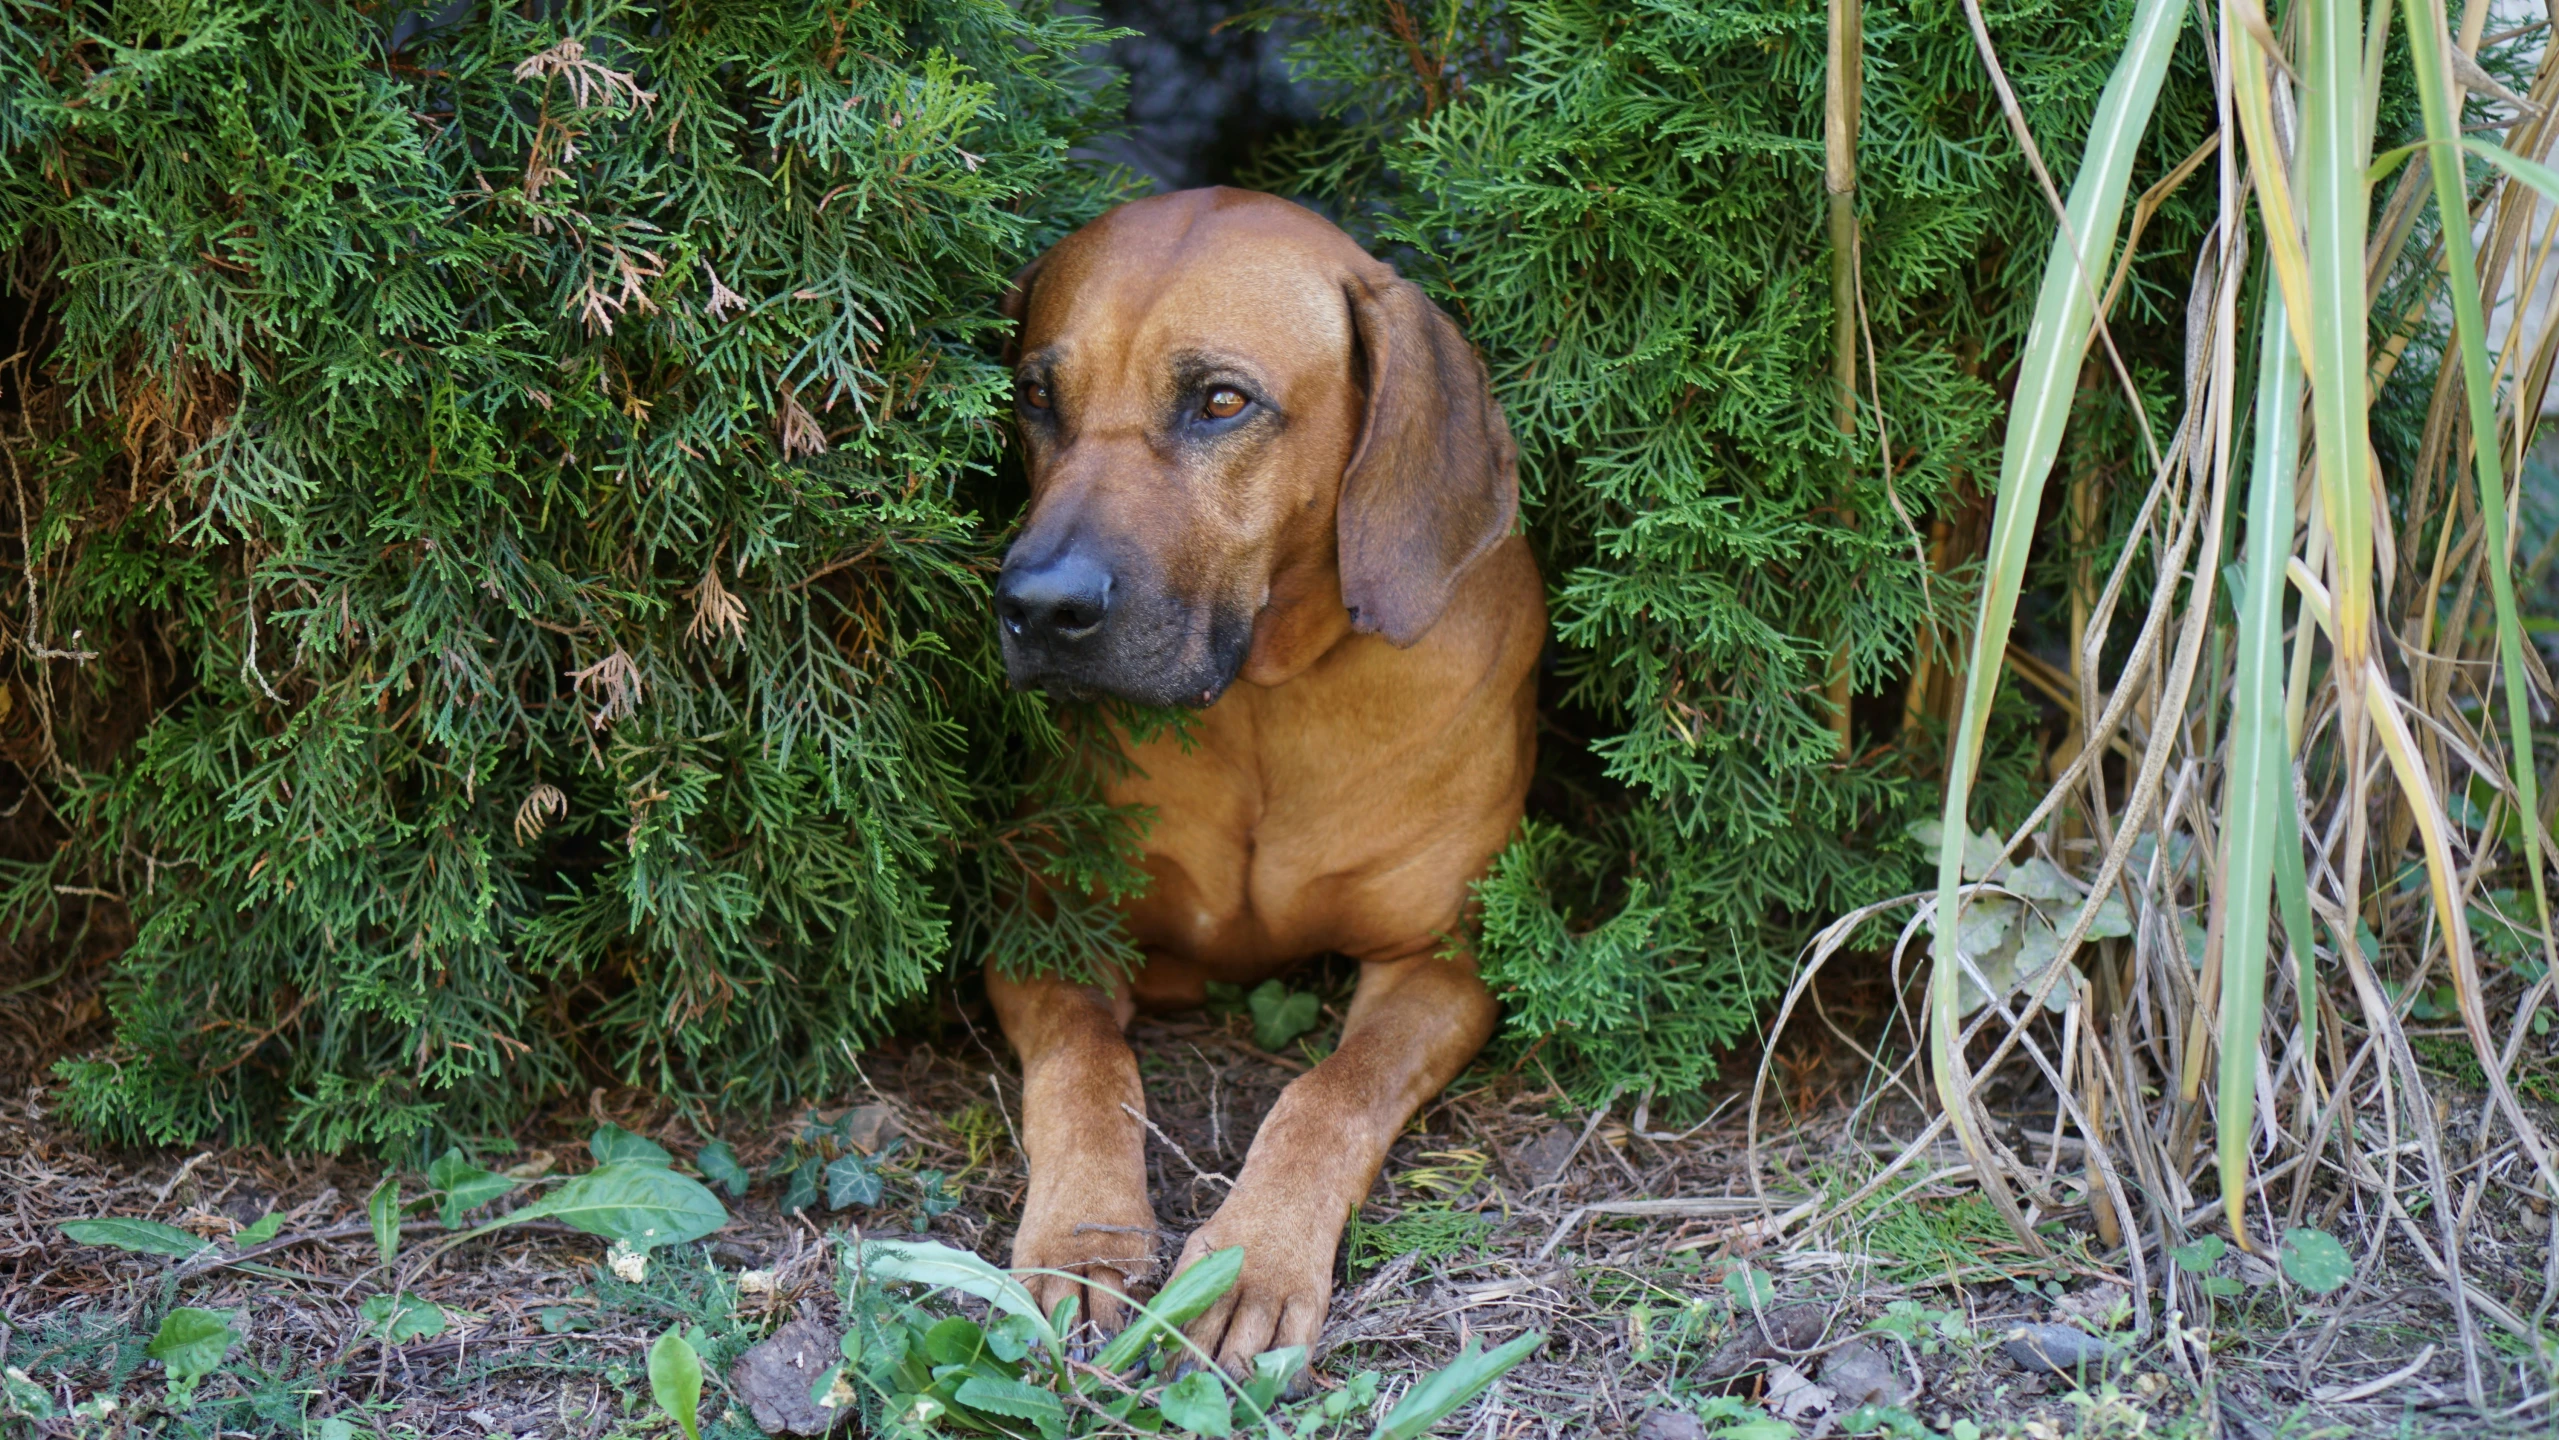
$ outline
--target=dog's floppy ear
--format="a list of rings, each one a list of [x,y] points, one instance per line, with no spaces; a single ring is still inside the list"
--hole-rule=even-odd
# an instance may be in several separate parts
[[[1008,365],[1019,357],[1021,323],[1026,315],[1033,285],[1048,256],[1044,253],[1019,270],[999,302],[999,312],[1009,321],[1013,322],[1011,331],[1005,337],[1002,358]]]
[[[1346,285],[1359,349],[1365,357],[1366,410],[1362,431],[1345,470],[1336,518],[1341,591],[1355,629],[1380,634],[1398,647],[1412,645],[1438,620],[1462,571],[1509,534],[1517,509],[1516,449],[1476,354],[1444,313],[1414,283],[1389,275],[1382,279],[1351,278]]]

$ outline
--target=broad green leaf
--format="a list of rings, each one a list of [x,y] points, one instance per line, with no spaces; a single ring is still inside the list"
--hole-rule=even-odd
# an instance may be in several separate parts
[[[352,1424],[343,1417],[333,1416],[321,1420],[318,1432],[318,1440],[355,1440],[355,1430]]]
[[[1253,1019],[1255,1044],[1266,1050],[1276,1052],[1316,1026],[1320,1010],[1320,999],[1311,992],[1294,992],[1275,978],[1260,985],[1249,995],[1248,1006]]]
[[[359,1316],[372,1331],[388,1345],[400,1345],[414,1339],[432,1337],[445,1331],[449,1319],[439,1306],[418,1297],[403,1292],[398,1294],[378,1294],[368,1298],[359,1306]]]
[[[1739,1265],[1725,1273],[1722,1284],[1738,1308],[1748,1310],[1763,1308],[1775,1302],[1776,1294],[1773,1280],[1767,1273],[1746,1265]]]
[[[65,1222],[59,1227],[67,1238],[81,1244],[110,1247],[138,1253],[156,1254],[182,1259],[192,1257],[209,1246],[210,1242],[177,1227],[150,1220],[114,1217],[103,1219]]]
[[[165,1367],[172,1384],[186,1385],[218,1369],[231,1346],[240,1338],[225,1314],[194,1307],[180,1307],[170,1312],[148,1344],[146,1353]]]
[[[2170,1249],[2170,1256],[2181,1268],[2191,1273],[2201,1273],[2210,1270],[2222,1257],[2226,1251],[2226,1242],[2219,1236],[2206,1234],[2198,1237],[2189,1243]]]
[[[652,1347],[647,1356],[651,1395],[656,1404],[676,1421],[688,1440],[699,1440],[697,1421],[698,1406],[703,1384],[703,1370],[698,1353],[677,1328],[670,1328]]]
[[[1161,1393],[1158,1404],[1164,1419],[1171,1424],[1215,1440],[1231,1435],[1233,1422],[1232,1402],[1222,1377],[1208,1370],[1198,1370],[1167,1386]]]
[[[231,1237],[231,1244],[237,1249],[245,1249],[264,1244],[275,1238],[280,1231],[284,1218],[281,1212],[269,1211],[258,1220],[244,1228]]]
[[[1128,1367],[1157,1335],[1176,1330],[1204,1313],[1236,1283],[1244,1260],[1243,1246],[1215,1250],[1175,1276],[1149,1303],[1133,1305],[1138,1317],[1100,1352],[1094,1363],[1101,1369],[1114,1372]]]
[[[713,1140],[697,1153],[696,1164],[707,1181],[727,1190],[732,1199],[743,1198],[751,1187],[752,1177],[739,1160],[733,1148],[725,1140]]]
[[[959,1404],[981,1412],[1029,1421],[1062,1424],[1065,1418],[1064,1406],[1058,1396],[1050,1391],[1020,1380],[973,1374],[958,1386],[953,1395]]]
[[[1543,1333],[1529,1331],[1487,1353],[1480,1349],[1480,1341],[1471,1340],[1452,1363],[1415,1384],[1372,1433],[1371,1440],[1413,1440],[1466,1403],[1493,1381],[1526,1358],[1543,1343]]]
[[[858,1262],[865,1276],[878,1280],[952,1289],[985,1301],[1008,1314],[1024,1317],[1040,1328],[1044,1340],[1055,1349],[1058,1338],[1029,1292],[1009,1274],[972,1253],[934,1242],[867,1240],[848,1253],[848,1263]]]
[[[443,1195],[439,1211],[441,1222],[449,1228],[458,1228],[464,1212],[503,1197],[515,1187],[516,1181],[472,1164],[465,1159],[458,1148],[451,1148],[431,1164],[428,1171],[429,1182]]]
[[[1040,1341],[1040,1327],[1028,1318],[1018,1315],[1005,1315],[986,1328],[985,1341],[988,1351],[1000,1360],[1010,1363],[1022,1361]]]
[[[1252,1377],[1243,1387],[1245,1397],[1256,1414],[1267,1412],[1288,1384],[1305,1366],[1307,1358],[1306,1346],[1291,1346],[1262,1353],[1254,1357]]]
[[[572,1179],[540,1199],[469,1233],[476,1234],[534,1218],[553,1219],[641,1251],[694,1240],[711,1234],[727,1222],[727,1213],[713,1194],[699,1182],[653,1162],[625,1160],[610,1163]]]
[[[399,1251],[401,1197],[396,1179],[387,1176],[375,1188],[368,1199],[367,1215],[381,1265],[387,1268],[393,1263]]]
[[[618,1162],[639,1162],[671,1167],[674,1159],[669,1152],[654,1142],[614,1124],[605,1123],[590,1138],[590,1150],[599,1165],[608,1165]]]
[[[2340,1243],[2322,1230],[2309,1227],[2296,1227],[2285,1234],[2280,1253],[2281,1268],[2294,1282],[2317,1294],[2331,1294],[2351,1280],[2354,1270],[2352,1258]]]
[[[950,1316],[939,1321],[926,1333],[923,1343],[924,1354],[936,1365],[967,1365],[983,1351],[985,1338],[983,1330],[976,1322],[963,1316]]]

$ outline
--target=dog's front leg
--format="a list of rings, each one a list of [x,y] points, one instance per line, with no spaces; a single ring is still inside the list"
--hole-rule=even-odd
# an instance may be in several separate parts
[[[1023,1280],[1045,1310],[1070,1294],[1080,1299],[1080,1314],[1107,1333],[1122,1326],[1126,1313],[1116,1294],[1154,1277],[1155,1219],[1148,1197],[1142,1124],[1145,1102],[1135,1060],[1121,1032],[1128,1015],[1125,999],[1051,977],[1012,979],[990,961],[985,980],[1003,1029],[1022,1059],[1024,1108],[1022,1141],[1029,1167],[1029,1190],[1012,1251],[1014,1268],[1065,1271],[1083,1279],[1028,1274]]]
[[[1235,1287],[1188,1329],[1192,1339],[1239,1376],[1262,1350],[1314,1343],[1329,1304],[1333,1258],[1348,1214],[1366,1198],[1390,1146],[1412,1115],[1462,1070],[1492,1034],[1498,1009],[1468,959],[1445,960],[1427,952],[1406,959],[1365,962],[1339,1048],[1288,1086],[1260,1128],[1237,1186],[1213,1217],[1190,1237],[1180,1261],[1183,1268],[1216,1249],[1243,1245],[1244,1266]]]

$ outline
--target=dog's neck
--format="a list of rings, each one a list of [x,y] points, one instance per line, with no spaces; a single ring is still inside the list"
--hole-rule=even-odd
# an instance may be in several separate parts
[[[1264,688],[1279,686],[1303,673],[1352,633],[1350,617],[1341,597],[1338,567],[1329,554],[1321,560],[1293,563],[1273,576],[1268,598],[1256,619],[1250,648],[1238,678]]]

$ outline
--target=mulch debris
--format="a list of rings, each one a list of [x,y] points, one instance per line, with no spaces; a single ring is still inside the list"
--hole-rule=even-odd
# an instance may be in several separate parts
[[[1547,1343],[1443,1429],[1507,1440],[1588,1435],[1697,1436],[1696,1409],[1728,1400],[1792,1412],[1799,1434],[1830,1430],[1861,1405],[1895,1404],[1934,1428],[1970,1416],[1989,1434],[2079,1434],[2092,1411],[2064,1377],[2001,1354],[2010,1335],[2095,1337],[2132,1280],[2090,1245],[2047,1263],[1993,1234],[1959,1234],[1970,1193],[1952,1179],[1893,1194],[1889,1206],[1834,1214],[1829,1203],[1875,1169],[1868,1141],[1921,1129],[1916,1117],[1870,1107],[1853,1137],[1834,1103],[1808,1121],[1765,1115],[1755,1197],[1743,1118],[1746,1063],[1735,1063],[1734,1095],[1711,1097],[1712,1122],[1681,1131],[1633,1106],[1578,1110],[1535,1071],[1471,1074],[1411,1125],[1346,1239],[1319,1374],[1377,1369],[1399,1383],[1481,1343],[1542,1330]],[[444,1334],[394,1345],[373,1337],[359,1310],[387,1284],[363,1209],[379,1173],[361,1163],[248,1149],[103,1152],[53,1122],[40,1086],[0,1102],[0,1364],[21,1371],[64,1409],[104,1393],[153,1394],[161,1381],[139,1347],[172,1303],[240,1313],[246,1338],[232,1368],[287,1378],[306,1419],[355,1414],[401,1440],[566,1440],[647,1427],[644,1353],[669,1316],[605,1269],[601,1241],[557,1228],[518,1227],[465,1243],[405,1272],[402,1283],[451,1317]],[[922,1234],[1002,1260],[1027,1182],[1016,1137],[1018,1074],[972,1034],[954,1048],[907,1042],[863,1057],[868,1087],[818,1111],[853,1114],[872,1151],[900,1136],[899,1162],[952,1176],[960,1201],[934,1216],[875,1209],[777,1214],[778,1185],[760,1183],[696,1261],[734,1272],[740,1313],[766,1340],[712,1380],[705,1415],[736,1405],[768,1433],[822,1434],[806,1392],[834,1349],[833,1230]],[[2437,1292],[2341,1293],[2335,1306],[2262,1282],[2225,1314],[2227,1359],[2204,1388],[2136,1342],[2119,1344],[2109,1403],[2172,1435],[2230,1416],[2300,1417],[2294,1425],[2473,1431],[2454,1356],[2418,1352],[2448,1314]],[[1215,1209],[1263,1114],[1308,1061],[1258,1051],[1228,1019],[1141,1020],[1133,1033],[1156,1127],[1148,1152],[1164,1256]],[[250,1272],[73,1244],[58,1229],[69,1220],[131,1215],[224,1240],[273,1209],[285,1222]],[[577,1169],[587,1128],[607,1118],[686,1156],[715,1136],[643,1096],[597,1094],[516,1136],[520,1148]],[[807,1123],[803,1109],[716,1127],[759,1177]],[[1928,1215],[1948,1247],[1925,1275],[1879,1226]],[[2532,1398],[2523,1367],[2503,1364],[2504,1404]],[[2359,1385],[2416,1357],[2425,1362],[2376,1394]],[[1774,1285],[1773,1303],[1736,1304],[1755,1282]],[[93,1433],[56,1418],[39,1434]],[[2307,1373],[2296,1357],[2327,1347]]]

